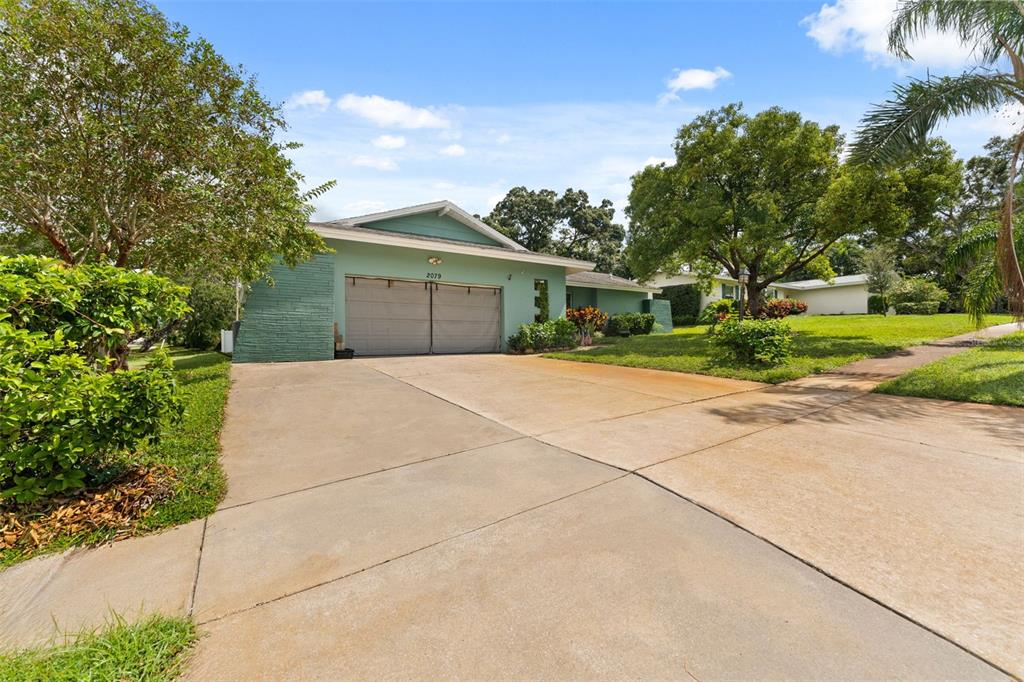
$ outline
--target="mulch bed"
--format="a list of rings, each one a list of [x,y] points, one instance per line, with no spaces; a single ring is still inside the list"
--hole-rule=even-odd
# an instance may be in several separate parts
[[[145,517],[154,504],[169,497],[173,492],[176,477],[173,468],[161,465],[133,468],[103,486],[24,505],[0,505],[0,550],[18,550],[29,554],[59,537],[73,536],[98,531],[107,531],[102,538],[104,542],[117,540],[133,535],[138,521]]]

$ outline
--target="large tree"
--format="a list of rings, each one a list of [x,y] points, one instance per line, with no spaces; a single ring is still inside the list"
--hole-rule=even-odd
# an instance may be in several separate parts
[[[184,27],[169,22],[151,5],[133,0],[0,0],[0,239],[23,248],[45,248],[68,263],[97,262],[132,268],[147,268],[186,280],[200,273],[253,280],[266,272],[273,253],[293,264],[324,248],[321,240],[307,228],[308,199],[328,186],[301,193],[301,177],[284,154],[290,146],[277,140],[284,126],[278,110],[260,95],[251,77],[226,63],[205,40],[192,38]]]
[[[753,116],[746,115],[736,103],[703,114],[679,129],[675,142],[676,163],[649,166],[634,176],[628,211],[632,223],[627,256],[632,270],[643,280],[656,272],[688,263],[706,283],[722,270],[737,279],[744,270],[750,275],[746,295],[755,314],[763,291],[774,282],[783,281],[800,271],[833,276],[826,254],[841,238],[866,234],[896,234],[905,229],[909,212],[900,202],[906,190],[898,173],[843,165],[839,159],[844,140],[835,126],[823,127],[802,119],[798,113],[772,108]]]
[[[896,86],[891,100],[875,107],[865,115],[852,150],[852,159],[883,164],[897,163],[907,152],[924,144],[929,133],[943,120],[962,115],[995,111],[1024,103],[1024,6],[1019,2],[977,2],[973,0],[911,0],[901,4],[890,26],[889,50],[901,58],[912,59],[910,48],[916,38],[932,30],[952,33],[973,50],[983,68],[973,69],[957,76],[931,77]],[[1024,318],[1024,276],[1016,250],[1013,219],[1016,201],[1014,182],[1024,144],[1024,129],[1014,137],[1012,152],[1009,157],[994,261],[1012,312]],[[1007,72],[998,68],[1007,61],[1013,71]]]
[[[612,272],[619,263],[626,229],[614,221],[615,210],[610,200],[606,199],[593,206],[586,191],[569,188],[560,196],[554,191],[547,189],[533,191],[521,186],[512,189],[483,220],[530,250],[596,262],[596,271]]]

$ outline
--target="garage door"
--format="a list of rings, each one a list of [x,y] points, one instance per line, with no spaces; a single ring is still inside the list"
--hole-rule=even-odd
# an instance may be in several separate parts
[[[359,277],[346,277],[345,292],[346,300],[345,345],[362,355],[405,355],[409,354],[497,352],[500,348],[500,289],[496,288]]]
[[[438,284],[433,284],[432,289],[432,353],[471,353],[496,352],[500,350],[500,290],[495,288]]]

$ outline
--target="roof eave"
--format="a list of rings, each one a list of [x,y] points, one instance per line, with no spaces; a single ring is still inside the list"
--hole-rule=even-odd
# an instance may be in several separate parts
[[[470,255],[517,262],[526,262],[564,267],[567,274],[593,271],[595,263],[546,254],[541,254],[521,249],[499,249],[476,246],[467,242],[465,245],[405,237],[399,233],[385,234],[370,232],[358,234],[346,231],[341,227],[326,223],[311,223],[310,227],[322,237],[328,239],[404,247],[425,251],[432,251]]]

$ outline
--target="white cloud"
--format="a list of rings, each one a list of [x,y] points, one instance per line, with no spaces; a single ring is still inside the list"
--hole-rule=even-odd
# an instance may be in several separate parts
[[[360,155],[351,158],[350,162],[353,166],[366,167],[382,171],[397,171],[399,167],[393,160],[389,158],[368,156],[369,155]]]
[[[452,157],[460,157],[466,155],[466,148],[459,144],[452,144],[443,148],[438,152],[442,155]]]
[[[662,164],[668,165],[670,166],[675,164],[676,159],[671,157],[661,157],[649,156],[643,163],[643,167]]]
[[[339,109],[361,117],[370,121],[381,127],[395,127],[409,129],[436,128],[445,128],[450,125],[448,120],[434,111],[426,108],[415,107],[402,101],[388,99],[377,95],[363,96],[350,93],[340,98],[336,104]]]
[[[901,64],[899,60],[888,51],[888,35],[889,25],[898,6],[898,0],[838,0],[833,4],[824,4],[817,13],[807,16],[801,21],[801,25],[807,27],[807,35],[813,39],[823,51],[840,54],[860,51],[867,61],[877,66],[891,66]],[[910,45],[909,50],[917,66],[937,68],[960,68],[971,61],[971,51],[953,34],[930,31]]]
[[[679,70],[674,77],[669,80],[667,84],[669,90],[675,92],[681,90],[704,89],[714,89],[719,81],[730,77],[731,73],[722,67],[718,65],[714,70],[696,69]]]
[[[399,149],[406,146],[407,142],[405,136],[397,136],[385,134],[374,139],[372,142],[373,146],[383,149]]]
[[[454,189],[458,186],[454,183],[443,181],[435,182],[431,185],[433,189],[442,190],[449,190]]]
[[[326,94],[324,90],[308,90],[295,93],[285,102],[284,107],[287,110],[309,109],[317,111],[324,111],[330,106],[331,100]]]
[[[496,144],[506,144],[511,141],[511,137],[508,133],[499,134],[495,140]]]

